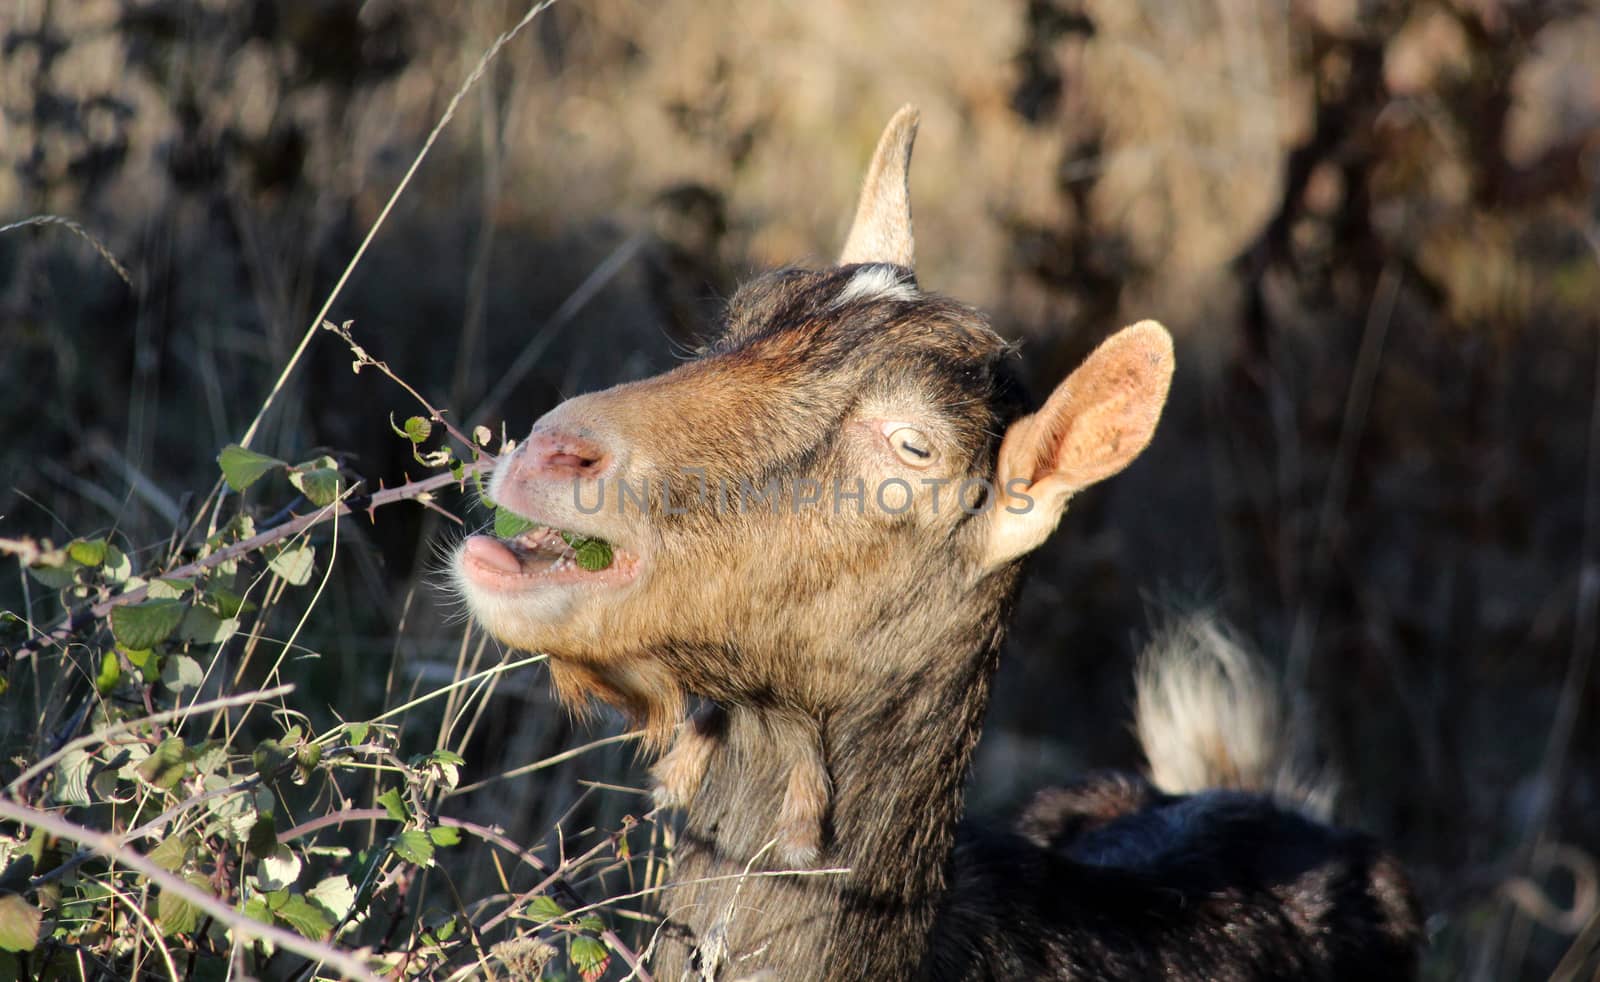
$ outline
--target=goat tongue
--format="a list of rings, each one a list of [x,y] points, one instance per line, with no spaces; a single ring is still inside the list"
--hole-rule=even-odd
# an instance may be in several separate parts
[[[501,541],[492,537],[479,535],[470,537],[466,540],[464,552],[465,557],[483,567],[495,572],[514,575],[522,572],[522,566],[518,556]]]

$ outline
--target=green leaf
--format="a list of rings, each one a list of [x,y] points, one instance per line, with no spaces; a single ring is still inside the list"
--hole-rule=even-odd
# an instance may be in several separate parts
[[[542,894],[533,898],[528,905],[527,913],[539,922],[547,922],[564,917],[566,913],[565,908],[551,897]]]
[[[513,538],[527,531],[537,528],[538,524],[504,508],[497,505],[495,509],[494,526],[494,535],[503,538]]]
[[[131,649],[151,649],[172,634],[183,618],[185,607],[183,602],[177,599],[163,598],[136,604],[128,604],[114,607],[111,613],[111,625],[114,638],[125,647]]]
[[[63,895],[63,903],[57,915],[58,924],[65,922],[85,922],[96,919],[101,912],[96,908],[112,900],[112,892],[98,881],[91,879],[80,879],[77,884],[75,891]],[[1,972],[0,978],[10,978]]]
[[[447,915],[435,925],[424,932],[423,937],[428,943],[437,945],[449,940],[456,932],[459,925],[456,918],[452,915]]]
[[[108,542],[104,539],[86,540],[80,539],[74,541],[67,546],[68,555],[73,561],[88,567],[98,567],[106,560],[108,551]]]
[[[148,853],[147,857],[159,867],[169,872],[175,872],[181,868],[188,859],[189,847],[189,836],[176,835],[162,839],[157,846]]]
[[[193,587],[193,579],[170,577],[155,579],[148,584],[147,595],[150,599],[179,599]]]
[[[580,545],[576,547],[577,561],[580,567],[591,572],[602,570],[611,566],[614,559],[613,549],[609,544],[601,540],[587,539]]]
[[[345,724],[347,742],[352,746],[359,746],[365,744],[371,726],[365,722]]]
[[[61,804],[82,806],[90,804],[92,800],[89,794],[89,781],[96,764],[95,757],[81,749],[74,748],[65,752],[55,767],[55,782],[52,794],[55,800]]]
[[[446,826],[437,826],[428,830],[428,836],[434,845],[440,847],[449,847],[459,844],[461,836],[458,828]]]
[[[29,903],[18,893],[0,895],[0,950],[16,952],[32,950],[37,944],[40,930],[41,914],[38,908]]]
[[[269,738],[261,740],[252,754],[252,763],[259,776],[270,780],[293,758],[293,754],[277,741]]]
[[[229,444],[219,453],[218,462],[226,481],[235,492],[243,491],[265,474],[276,468],[286,466],[284,461],[251,451],[236,444]]]
[[[152,785],[163,790],[171,790],[183,779],[192,758],[181,738],[169,737],[161,742],[145,761],[138,765],[136,773]]]
[[[608,568],[613,560],[613,550],[609,543],[602,540],[568,532],[560,532],[560,536],[567,545],[575,550],[578,564],[584,569],[592,572]]]
[[[391,788],[376,799],[377,803],[384,808],[390,818],[397,821],[404,822],[409,819],[409,812],[399,788]]]
[[[233,618],[223,619],[206,606],[195,605],[186,612],[176,632],[177,637],[182,640],[204,645],[215,644],[225,641],[237,631],[239,626],[238,620]]]
[[[307,899],[319,905],[331,914],[335,922],[347,916],[353,908],[356,894],[354,888],[346,875],[338,874],[323,879],[314,887],[306,893]]]
[[[298,855],[286,846],[278,845],[270,855],[263,856],[258,863],[257,881],[263,890],[277,890],[293,886],[297,881],[302,869],[302,863]]]
[[[322,745],[314,742],[306,742],[299,747],[296,754],[296,766],[308,771],[317,767],[323,756],[323,750]]]
[[[269,814],[263,814],[258,811],[245,839],[246,850],[249,855],[259,859],[274,854],[280,847],[277,837],[275,819]]]
[[[153,681],[157,675],[160,664],[160,659],[156,657],[153,651],[148,648],[131,649],[126,646],[119,646],[117,650],[134,668],[138,670],[145,681]]]
[[[433,861],[434,846],[428,834],[421,829],[412,829],[401,832],[395,839],[393,848],[396,854],[405,860],[420,866],[431,866]]]
[[[291,585],[302,586],[309,582],[314,570],[315,549],[311,546],[303,546],[281,551],[269,561],[269,568]]]
[[[128,556],[121,550],[115,546],[108,543],[104,563],[104,573],[113,583],[120,583],[126,580],[132,573],[132,564]]]
[[[92,774],[90,785],[91,791],[96,798],[102,801],[107,801],[116,798],[120,780],[117,770],[113,768],[100,770]]]
[[[114,651],[108,651],[103,654],[100,669],[96,679],[96,688],[100,695],[107,695],[113,691],[121,679],[122,673],[121,662]]]
[[[459,755],[447,750],[440,749],[413,761],[414,766],[425,768],[427,772],[441,781],[449,788],[454,789],[459,783],[459,768],[466,762]]]
[[[428,419],[418,416],[414,416],[407,419],[404,425],[404,435],[414,444],[420,444],[424,442],[431,436],[432,424]]]
[[[194,658],[183,655],[175,655],[168,658],[161,674],[162,683],[173,693],[179,693],[187,689],[197,688],[204,682],[204,671]]]
[[[76,573],[82,566],[66,556],[65,551],[58,551],[59,561],[42,561],[38,564],[28,566],[28,573],[36,580],[50,589],[60,590],[72,585],[76,580]],[[54,560],[55,556],[49,558]]]
[[[580,935],[572,937],[569,943],[569,957],[586,982],[599,977],[605,970],[610,960],[610,956],[605,946],[597,939]]]
[[[247,841],[247,837],[261,824],[252,796],[238,792],[221,795],[207,800],[206,807],[216,820],[209,833],[219,833],[236,842]],[[206,791],[217,791],[231,784],[229,777],[219,774],[211,774],[204,779],[203,784]]]
[[[226,765],[228,758],[228,748],[223,742],[211,739],[193,748],[196,772],[202,775],[209,775],[213,774]]]
[[[288,473],[290,483],[304,495],[316,507],[326,507],[338,498],[340,490],[340,481],[336,462],[329,456],[299,466]]]
[[[247,600],[239,594],[220,586],[209,586],[206,591],[205,597],[213,607],[218,617],[225,620],[238,618],[257,609],[257,605]]]
[[[268,925],[273,925],[273,913],[264,897],[257,895],[250,898],[246,903],[243,909],[245,915],[261,923]]]
[[[187,900],[170,891],[163,889],[157,898],[157,920],[165,936],[190,933],[196,929],[201,918],[201,910]],[[191,874],[183,879],[191,885],[203,891],[210,892],[210,883],[200,874]]]
[[[368,910],[374,893],[377,889],[381,864],[388,854],[387,849],[375,848],[357,853],[355,867],[352,871],[352,881],[358,884],[354,907],[357,913],[364,913]]]

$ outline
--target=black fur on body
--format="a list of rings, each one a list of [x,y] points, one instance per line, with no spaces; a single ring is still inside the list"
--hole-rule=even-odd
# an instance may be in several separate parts
[[[829,729],[829,760],[835,783],[833,832],[819,868],[850,867],[852,874],[696,880],[775,868],[757,857],[783,794],[783,764],[754,715],[735,709],[702,791],[689,808],[671,891],[661,906],[672,922],[661,943],[658,977],[738,979],[768,968],[776,979],[1024,979],[1403,980],[1416,978],[1421,933],[1419,912],[1399,864],[1367,835],[1322,824],[1265,796],[1231,790],[1172,796],[1131,775],[1107,775],[1040,792],[1012,830],[962,821],[962,786],[981,727],[999,638],[955,661],[961,671],[932,671],[897,691],[867,693]]]

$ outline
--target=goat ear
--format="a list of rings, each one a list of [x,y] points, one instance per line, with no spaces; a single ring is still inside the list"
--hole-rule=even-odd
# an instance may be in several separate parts
[[[914,268],[914,247],[909,192],[909,164],[920,115],[915,107],[906,105],[896,113],[883,132],[871,162],[861,191],[855,218],[839,260],[840,265],[863,263],[889,263],[909,268]]]
[[[984,553],[984,568],[991,568],[1025,554],[1040,545],[1056,527],[1070,497],[1083,488],[1114,475],[1130,463],[1149,444],[1167,396],[1174,367],[1172,340],[1166,329],[1155,321],[1143,321],[1108,338],[1054,391],[1039,411],[1016,421],[1005,433],[999,453],[996,481],[1000,494],[992,512]]]

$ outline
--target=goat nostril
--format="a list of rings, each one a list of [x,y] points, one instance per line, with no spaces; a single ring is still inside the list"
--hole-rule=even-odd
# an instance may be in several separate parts
[[[549,468],[568,470],[587,471],[592,469],[600,462],[596,459],[571,453],[559,452],[549,455],[544,462]]]

